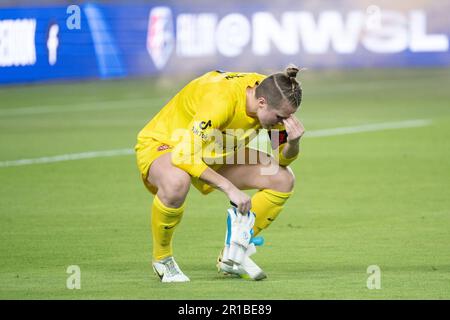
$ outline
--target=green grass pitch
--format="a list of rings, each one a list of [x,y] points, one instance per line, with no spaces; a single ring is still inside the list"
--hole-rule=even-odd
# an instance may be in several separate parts
[[[223,242],[228,201],[219,190],[205,197],[192,187],[183,220],[175,234],[174,246],[176,259],[192,282],[180,284],[161,284],[153,274],[150,265],[151,258],[150,207],[152,198],[140,181],[134,155],[126,155],[16,166],[6,161],[96,151],[134,148],[137,133],[183,84],[144,79],[5,87],[0,88],[0,299],[450,299],[450,90],[450,69],[386,70],[357,70],[341,73],[309,70],[303,75],[304,101],[299,116],[309,133],[324,129],[410,120],[430,120],[430,124],[423,126],[319,137],[305,136],[301,145],[302,155],[292,166],[296,176],[295,193],[277,220],[263,233],[266,243],[255,256],[255,260],[268,273],[268,279],[258,282],[225,278],[215,270],[215,260]],[[66,289],[67,269],[72,264],[81,268],[81,290]],[[367,285],[367,267],[375,264],[381,268],[381,289],[368,290]]]

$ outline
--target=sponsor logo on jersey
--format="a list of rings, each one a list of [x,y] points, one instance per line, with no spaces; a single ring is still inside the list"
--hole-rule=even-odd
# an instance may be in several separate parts
[[[201,124],[199,124],[200,129],[204,130],[207,129],[207,128],[212,126],[211,120],[206,121],[208,122],[203,121],[199,123]]]
[[[164,144],[160,145],[157,149],[157,151],[163,151],[169,149],[173,148],[172,147],[168,145]]]

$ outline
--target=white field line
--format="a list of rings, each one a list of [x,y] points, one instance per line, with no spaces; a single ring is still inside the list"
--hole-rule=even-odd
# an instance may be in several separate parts
[[[422,119],[417,120],[410,120],[394,122],[367,124],[358,126],[344,127],[334,128],[328,129],[316,130],[305,133],[305,137],[311,137],[309,138],[332,136],[350,134],[364,132],[379,131],[393,129],[397,129],[419,127],[427,126],[431,124],[433,120]]]
[[[32,107],[26,107],[0,110],[0,117],[41,114],[52,113],[80,112],[117,109],[121,109],[141,107],[149,107],[155,104],[161,104],[162,108],[163,103],[169,100],[166,98],[151,98],[147,99],[131,99],[108,101],[100,101],[86,102],[69,105],[36,106]]]
[[[132,98],[120,100],[106,101],[101,101],[85,102],[72,104],[40,106],[38,105],[26,107],[13,108],[0,110],[0,117],[7,116],[27,115],[53,113],[87,111],[91,111],[113,109],[123,109],[131,107],[145,107],[154,104],[160,104],[168,102],[171,97],[167,96],[168,97],[140,99]],[[440,77],[448,77],[448,75],[443,73],[426,77],[399,77],[391,79],[375,80],[368,80],[356,82],[336,83],[332,85],[328,85],[310,89],[309,93],[316,94],[332,93],[342,91],[353,91],[359,88],[372,90],[379,90],[384,86],[391,86],[394,82],[396,86],[401,85],[410,86],[412,82],[427,79],[439,80]],[[430,81],[425,84],[435,85],[436,82]]]
[[[134,149],[115,149],[117,150],[96,151],[61,155],[29,159],[25,159],[5,161],[0,162],[0,167],[7,167],[28,165],[37,164],[49,163],[73,160],[87,159],[105,157],[113,157],[117,156],[134,154]]]
[[[409,120],[396,122],[392,122],[368,124],[358,126],[346,127],[341,127],[329,129],[316,130],[305,133],[305,137],[311,138],[333,136],[358,133],[408,128],[429,126],[433,121],[425,119],[420,119],[418,120]],[[8,167],[28,165],[48,163],[75,160],[96,158],[121,156],[134,154],[134,149],[114,149],[116,150],[97,151],[78,153],[36,158],[4,161],[0,161],[0,167]]]

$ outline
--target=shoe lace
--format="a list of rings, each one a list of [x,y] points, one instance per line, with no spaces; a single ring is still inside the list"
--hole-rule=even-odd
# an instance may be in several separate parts
[[[174,276],[180,274],[181,272],[177,265],[173,259],[169,259],[165,264],[167,272],[169,276]]]

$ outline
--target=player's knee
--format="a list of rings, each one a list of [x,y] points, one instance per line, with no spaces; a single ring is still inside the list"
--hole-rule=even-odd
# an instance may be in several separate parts
[[[270,188],[281,192],[290,192],[293,190],[295,182],[295,177],[292,171],[289,167],[282,167],[280,166],[277,171],[274,175],[270,176]]]
[[[189,190],[191,180],[189,175],[184,171],[179,173],[168,176],[161,184],[158,189],[158,196],[163,203],[169,207],[179,208],[184,202],[186,197]]]

